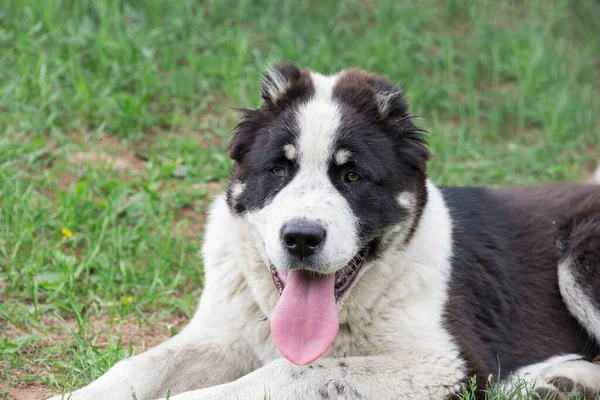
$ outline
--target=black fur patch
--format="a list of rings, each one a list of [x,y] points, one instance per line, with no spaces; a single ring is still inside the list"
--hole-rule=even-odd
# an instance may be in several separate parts
[[[351,70],[343,73],[333,91],[333,95],[343,106],[342,124],[336,145],[338,149],[348,149],[354,156],[351,162],[340,167],[333,164],[330,168],[331,178],[342,194],[347,190],[338,177],[351,170],[368,178],[353,185],[351,191],[346,197],[354,212],[361,217],[361,237],[368,239],[378,236],[388,227],[406,219],[409,212],[398,205],[397,196],[404,191],[415,195],[415,216],[410,232],[412,234],[419,220],[427,199],[426,184],[426,163],[429,157],[423,130],[412,124],[413,116],[409,113],[408,106],[400,89],[382,77],[367,74],[360,70]],[[381,114],[377,96],[382,93],[395,95],[388,97],[387,113]]]
[[[590,199],[600,195],[600,187],[584,185],[555,185],[495,190],[480,188],[441,188],[450,209],[454,224],[452,274],[449,298],[446,311],[446,326],[454,335],[468,363],[471,375],[477,375],[479,389],[484,389],[488,375],[499,372],[504,376],[521,367],[540,362],[557,355],[572,353],[581,354],[591,359],[600,349],[568,311],[559,291],[557,272],[561,251],[556,245],[561,235],[561,226],[571,219],[572,212],[577,206],[590,207]]]
[[[269,202],[275,194],[289,182],[293,176],[295,165],[284,157],[284,145],[293,143],[294,139],[299,133],[296,125],[295,114],[300,104],[305,103],[314,95],[314,88],[308,71],[300,71],[287,64],[283,66],[275,68],[284,75],[289,84],[287,91],[274,103],[267,98],[259,109],[250,109],[242,110],[241,120],[235,129],[234,134],[229,146],[229,156],[235,161],[227,194],[227,200],[230,207],[237,213],[242,213],[248,210],[260,208]],[[269,169],[276,165],[280,165],[288,168],[289,174],[283,179],[269,174]],[[231,192],[232,186],[240,182],[248,184],[245,191],[235,198]]]

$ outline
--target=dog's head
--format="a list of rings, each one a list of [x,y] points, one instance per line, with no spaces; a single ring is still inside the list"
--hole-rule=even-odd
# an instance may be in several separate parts
[[[355,69],[343,71],[336,75],[326,76],[287,63],[265,72],[261,86],[262,104],[260,108],[245,111],[230,145],[230,156],[235,162],[228,192],[228,202],[233,212],[249,223],[256,235],[258,247],[283,297],[293,275],[309,281],[313,277],[329,277],[324,286],[333,286],[331,296],[337,300],[350,288],[360,269],[376,258],[392,241],[409,241],[426,201],[426,163],[429,155],[422,131],[414,125],[401,89],[384,78]],[[309,291],[310,284],[293,282]]]

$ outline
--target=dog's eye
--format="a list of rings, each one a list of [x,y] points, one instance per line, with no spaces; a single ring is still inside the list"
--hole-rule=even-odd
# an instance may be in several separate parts
[[[273,175],[281,177],[285,176],[285,170],[283,167],[277,166],[272,168],[271,167],[270,171]]]
[[[346,181],[351,182],[351,183],[356,182],[362,178],[357,174],[353,172],[348,172],[350,173],[346,174]]]

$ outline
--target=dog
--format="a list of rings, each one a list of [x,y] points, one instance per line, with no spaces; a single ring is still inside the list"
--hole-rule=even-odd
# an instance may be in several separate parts
[[[592,362],[600,352],[600,185],[571,183],[495,189],[480,187],[437,187],[427,177],[428,150],[424,131],[415,125],[402,90],[383,77],[352,68],[329,77],[286,62],[263,73],[260,108],[243,110],[228,151],[234,163],[227,189],[215,198],[209,213],[203,249],[205,285],[195,316],[179,334],[146,352],[118,362],[102,377],[70,395],[72,399],[152,399],[169,397],[174,400],[229,399],[439,399],[456,397],[473,381],[480,399],[490,381],[510,387],[523,379],[540,395],[553,394],[563,398],[575,391],[590,396],[600,389],[600,364]]]

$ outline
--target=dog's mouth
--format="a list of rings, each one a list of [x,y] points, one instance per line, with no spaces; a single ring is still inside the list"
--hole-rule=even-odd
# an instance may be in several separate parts
[[[334,341],[339,328],[337,302],[352,285],[356,279],[360,271],[372,253],[374,241],[362,249],[341,269],[335,273],[321,274],[312,271],[300,269],[293,270],[281,275],[271,263],[270,268],[274,282],[280,293],[280,297],[271,317],[271,331],[275,344],[283,355],[290,361],[299,365],[305,365],[314,361],[327,351]]]
[[[375,245],[375,241],[372,241],[358,252],[343,268],[335,272],[335,280],[334,289],[335,299],[339,300],[353,284],[357,277],[362,267],[371,254]],[[282,273],[278,272],[275,266],[271,262],[270,266],[270,270],[274,282],[280,294],[282,294],[286,284],[287,273]]]

